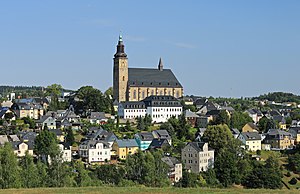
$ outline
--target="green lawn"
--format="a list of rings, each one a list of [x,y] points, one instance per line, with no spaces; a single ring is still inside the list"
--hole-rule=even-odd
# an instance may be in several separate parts
[[[138,194],[152,193],[159,194],[194,194],[203,193],[207,194],[214,193],[229,193],[233,194],[242,193],[257,193],[261,194],[266,193],[299,193],[295,190],[266,190],[262,189],[252,190],[232,188],[233,189],[220,189],[198,188],[189,189],[173,188],[158,188],[136,187],[86,187],[84,188],[49,188],[27,189],[16,189],[0,190],[0,194],[4,193],[15,194],[41,194],[39,193],[46,194],[50,194],[54,193],[63,194],[75,194],[79,193],[90,194],[110,194],[114,193],[123,194],[129,194],[133,193]]]

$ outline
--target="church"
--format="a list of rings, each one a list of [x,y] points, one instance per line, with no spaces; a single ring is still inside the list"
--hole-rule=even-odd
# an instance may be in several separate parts
[[[132,101],[139,101],[143,100],[147,97],[152,96],[162,96],[166,95],[176,97],[174,98],[179,98],[183,96],[183,88],[182,86],[173,73],[171,69],[164,69],[163,64],[161,58],[159,61],[158,67],[153,69],[149,68],[128,68],[128,60],[127,55],[125,52],[125,47],[121,36],[120,34],[117,49],[117,50],[114,56],[113,63],[113,93],[114,99],[119,102]]]

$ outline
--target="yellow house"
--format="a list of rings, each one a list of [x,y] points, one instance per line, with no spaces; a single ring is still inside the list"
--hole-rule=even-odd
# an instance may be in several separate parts
[[[11,142],[12,144],[13,150],[14,148],[14,152],[18,157],[22,157],[25,156],[25,155],[27,151],[29,155],[33,155],[33,144],[29,142],[22,142],[18,141],[20,142]]]
[[[139,147],[135,139],[125,139],[121,140],[115,140],[115,142],[113,144],[112,149],[119,158],[125,160],[127,156],[133,154],[137,152]]]
[[[261,150],[261,137],[258,132],[243,132],[239,134],[238,139],[244,144],[245,148],[246,149],[250,151],[254,151]]]
[[[295,144],[299,144],[300,142],[300,127],[290,127],[288,131],[288,132],[292,134],[292,135],[295,140]]]
[[[248,123],[242,128],[242,132],[258,132],[259,130],[257,126],[253,123],[250,122]]]
[[[293,148],[294,144],[294,139],[291,133],[277,129],[270,129],[267,134],[265,140],[264,138],[265,143],[271,144],[271,149],[277,149],[281,150]]]

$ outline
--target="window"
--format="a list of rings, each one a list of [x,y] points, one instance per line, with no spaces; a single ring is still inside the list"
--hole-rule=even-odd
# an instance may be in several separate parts
[[[125,81],[125,76],[123,76],[122,79],[122,81]]]
[[[136,90],[134,90],[133,93],[133,98],[136,99]]]

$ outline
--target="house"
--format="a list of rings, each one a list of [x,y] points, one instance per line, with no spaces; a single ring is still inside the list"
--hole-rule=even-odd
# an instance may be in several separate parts
[[[295,144],[299,144],[300,142],[300,127],[290,127],[288,131],[290,133],[291,133],[295,141]]]
[[[300,121],[296,120],[292,120],[291,126],[296,127],[300,127]]]
[[[119,104],[118,111],[118,116],[122,119],[135,119],[139,117],[145,117],[146,114],[151,116],[152,121],[154,123],[161,123],[165,122],[172,117],[174,117],[178,118],[182,113],[182,106],[179,100],[172,96],[150,96],[139,102],[123,102]]]
[[[11,142],[16,142],[20,141],[19,137],[16,135],[9,135],[7,136],[10,143]]]
[[[172,144],[172,139],[167,130],[154,130],[153,132],[152,130],[153,137],[159,139],[166,139],[171,146]]]
[[[206,128],[210,120],[208,119],[211,119],[206,116],[199,116],[196,121],[197,123],[197,125],[196,123],[197,127],[204,128]]]
[[[246,149],[250,151],[254,151],[261,150],[261,137],[259,133],[257,132],[241,132],[238,137],[237,139],[238,139],[242,142]]]
[[[286,130],[287,129],[286,122],[285,118],[283,116],[279,115],[275,115],[271,117],[273,118],[272,119],[278,123],[279,124],[279,128],[283,130]]]
[[[86,138],[91,140],[95,140],[102,141],[108,143],[111,148],[114,142],[117,138],[115,134],[113,132],[109,132],[101,127],[100,128],[96,127],[91,127],[89,130],[87,135]]]
[[[184,104],[190,106],[188,105],[193,105],[194,103],[193,98],[186,96],[182,96],[181,98],[177,98],[184,103]]]
[[[59,143],[58,146],[59,144],[59,149],[61,153],[63,163],[64,162],[71,162],[72,158],[71,145],[67,143]]]
[[[41,130],[46,129],[56,129],[56,119],[54,117],[47,115],[42,116],[37,122],[36,120],[36,123],[37,127]]]
[[[166,149],[170,147],[171,147],[171,146],[168,141],[167,139],[160,139],[154,138],[148,148],[151,149]]]
[[[136,140],[136,141],[138,144],[140,150],[143,151],[149,148],[149,147],[151,143],[154,138],[153,134],[150,132],[142,132],[135,134],[134,137]]]
[[[246,124],[245,125],[242,129],[242,132],[258,132],[259,130],[259,129],[254,123],[250,122]]]
[[[101,162],[105,162],[111,160],[111,149],[108,143],[106,142],[95,140],[86,140],[79,145],[79,156],[89,163]]]
[[[18,118],[22,118],[27,117],[38,120],[43,114],[44,116],[44,109],[42,105],[41,104],[36,102],[34,98],[30,98],[28,99],[16,99],[12,106],[11,107],[12,110],[14,111]]]
[[[271,145],[271,149],[275,150],[279,150],[292,149],[294,145],[294,139],[292,134],[288,132],[278,129],[269,129],[268,134],[267,132],[266,136],[264,140],[264,143],[269,144]]]
[[[200,142],[190,142],[186,144],[186,146],[182,149],[181,154],[181,158],[184,165],[185,169],[189,170],[194,173],[198,173],[202,171],[206,171],[208,168],[213,167],[214,161],[214,150],[208,147],[208,143]]]
[[[163,157],[161,160],[166,164],[167,164],[169,168],[168,175],[169,178],[172,183],[179,182],[179,181],[182,177],[182,164],[179,160],[174,157]]]
[[[184,112],[185,118],[189,124],[193,127],[195,127],[197,122],[197,118],[199,118],[199,116],[195,113],[189,110],[187,110]]]
[[[205,115],[210,111],[214,110],[218,110],[220,109],[220,105],[217,104],[206,100],[206,102],[202,105],[197,105],[197,103],[200,104],[202,104],[197,102],[199,100],[197,100],[195,104],[196,104],[196,108],[198,109],[197,114],[200,115]]]
[[[126,159],[128,155],[134,154],[138,151],[139,147],[135,139],[127,139],[119,140],[121,139],[116,139],[114,143],[113,142],[112,150],[115,151],[115,155],[120,159],[124,160]]]
[[[103,124],[107,123],[108,119],[108,117],[107,119],[104,112],[91,112],[89,117],[88,118],[91,124]]]
[[[32,142],[27,142],[17,141],[15,142],[11,142],[11,144],[15,154],[19,157],[24,157],[26,153],[27,151],[29,155],[33,155],[33,151],[34,145]]]
[[[255,124],[257,124],[259,121],[263,116],[262,112],[260,110],[256,109],[249,109],[245,111],[252,119]]]

